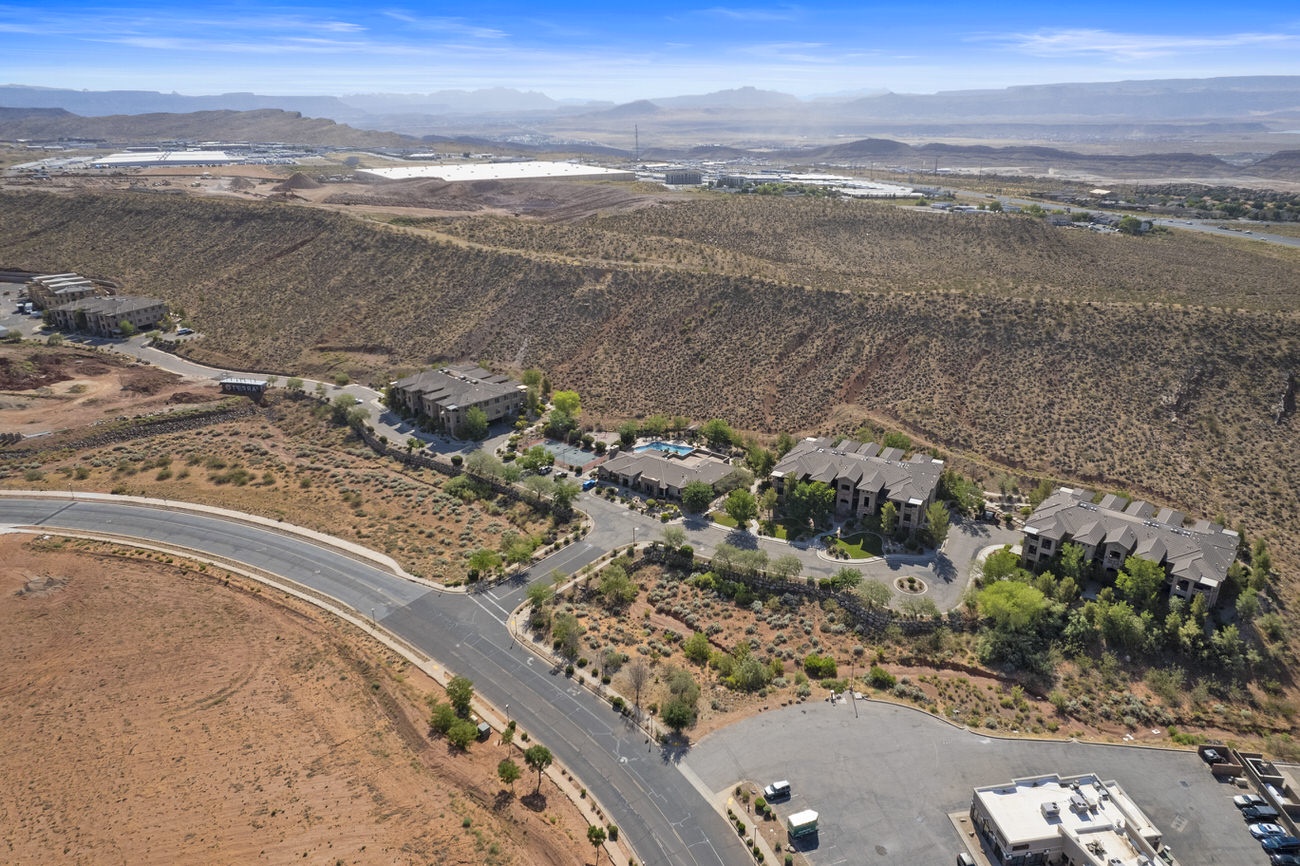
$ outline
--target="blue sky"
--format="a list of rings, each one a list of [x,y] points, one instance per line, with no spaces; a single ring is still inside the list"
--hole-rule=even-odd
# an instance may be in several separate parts
[[[0,2],[0,82],[84,89],[139,89],[196,94],[247,91],[268,94],[414,93],[499,86],[541,91],[555,98],[630,100],[752,86],[805,96],[846,91],[885,89],[913,93],[1052,82],[1300,73],[1300,4],[1275,0],[1245,3],[1151,0],[1014,3],[929,2],[909,4],[835,3],[583,2],[463,2],[455,4],[323,3],[293,5],[217,2],[206,6],[177,2],[100,6],[51,0],[5,4]]]

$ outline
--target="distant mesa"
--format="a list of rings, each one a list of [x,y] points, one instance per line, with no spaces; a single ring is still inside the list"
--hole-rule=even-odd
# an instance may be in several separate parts
[[[301,172],[296,172],[288,178],[288,179],[274,187],[274,191],[281,192],[286,192],[298,190],[315,189],[322,188],[322,184]]]

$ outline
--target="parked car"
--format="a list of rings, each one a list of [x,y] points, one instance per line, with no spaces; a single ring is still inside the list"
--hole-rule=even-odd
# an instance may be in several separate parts
[[[1275,821],[1279,816],[1278,811],[1270,806],[1264,805],[1248,807],[1242,810],[1243,818],[1249,823],[1254,823],[1262,821]]]
[[[1269,836],[1280,836],[1288,834],[1286,829],[1276,823],[1264,822],[1251,824],[1248,829],[1252,836],[1257,839],[1263,839]]]
[[[975,861],[969,853],[963,852],[957,855],[957,866],[976,866]]]
[[[1300,853],[1300,838],[1289,835],[1276,835],[1266,837],[1261,840],[1261,845],[1265,850],[1271,854],[1275,852],[1284,853]]]
[[[191,335],[195,333],[194,329],[186,327],[182,327],[177,330],[177,336],[184,336]]]
[[[1300,854],[1285,852],[1274,852],[1269,855],[1270,863],[1274,866],[1300,866]]]
[[[597,479],[587,479],[582,482],[581,488],[583,491],[587,491],[597,486]]]
[[[1244,794],[1233,797],[1233,804],[1239,809],[1243,809],[1254,806],[1262,806],[1267,805],[1267,801],[1261,796],[1256,794]]]
[[[763,795],[766,800],[771,801],[777,799],[788,798],[791,794],[791,786],[789,782],[784,780],[771,783],[763,788]]]
[[[1226,762],[1226,758],[1218,751],[1214,749],[1206,749],[1201,756],[1206,763],[1211,765]]]

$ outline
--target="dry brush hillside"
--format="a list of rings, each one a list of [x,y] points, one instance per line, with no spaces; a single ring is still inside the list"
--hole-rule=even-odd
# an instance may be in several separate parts
[[[7,266],[110,275],[140,294],[159,294],[189,312],[205,332],[208,357],[281,371],[350,357],[333,350],[355,347],[396,367],[462,357],[549,370],[554,381],[579,389],[589,410],[618,415],[679,413],[700,419],[719,415],[752,430],[813,429],[870,415],[946,448],[1039,474],[1131,491],[1211,516],[1221,511],[1277,538],[1294,563],[1300,466],[1294,426],[1272,421],[1288,370],[1300,370],[1300,256],[1261,244],[1174,234],[1150,238],[1104,237],[1014,217],[962,218],[862,204],[766,198],[707,200],[558,225],[484,219],[430,223],[440,239],[300,207],[199,202],[126,195],[69,199],[34,194],[4,196],[0,213],[0,258]]]

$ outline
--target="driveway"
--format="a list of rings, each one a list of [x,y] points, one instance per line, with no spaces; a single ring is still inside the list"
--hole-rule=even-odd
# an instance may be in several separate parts
[[[947,814],[969,810],[972,788],[1034,775],[1094,772],[1120,783],[1163,834],[1181,866],[1266,863],[1258,844],[1248,834],[1230,798],[1241,790],[1217,781],[1193,751],[1172,751],[1126,746],[997,739],[955,727],[913,709],[867,700],[835,706],[822,701],[763,713],[708,735],[692,749],[684,762],[716,795],[747,779],[763,784],[776,779],[790,779],[794,796],[776,805],[782,820],[792,812],[812,808],[820,813],[817,847],[806,854],[813,866],[843,863],[907,865],[953,863],[961,842]]]

